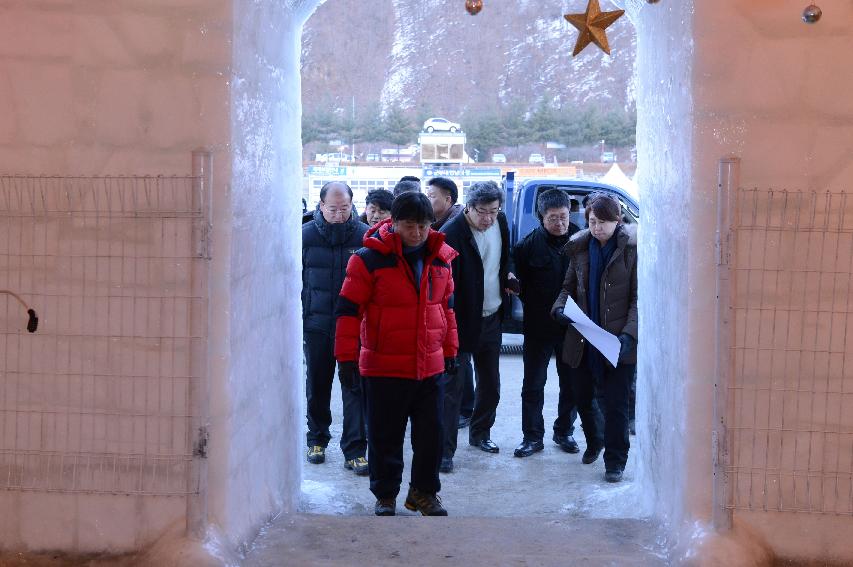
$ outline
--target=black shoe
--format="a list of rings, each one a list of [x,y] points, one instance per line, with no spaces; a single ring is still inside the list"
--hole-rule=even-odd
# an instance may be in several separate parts
[[[514,450],[514,456],[521,458],[530,456],[535,453],[543,450],[545,445],[540,441],[533,441],[523,440],[521,444]]]
[[[396,503],[395,498],[380,498],[376,500],[374,511],[376,516],[396,516]]]
[[[441,473],[449,473],[453,471],[454,467],[453,461],[452,457],[443,457],[440,464],[439,471]]]
[[[476,447],[485,452],[492,453],[499,453],[499,448],[494,442],[489,439],[485,439],[475,442],[469,442],[470,445]]]
[[[623,470],[607,470],[604,476],[605,480],[610,483],[617,483],[621,481],[623,476]]]
[[[566,452],[569,453],[574,454],[579,452],[579,447],[578,445],[571,435],[559,435],[555,433],[552,440]]]
[[[448,516],[447,510],[441,504],[439,497],[435,494],[430,494],[419,490],[410,486],[404,505],[408,510],[420,512],[423,516]]]
[[[471,417],[467,417],[463,416],[460,415],[459,419],[458,420],[457,429],[464,429],[468,427],[469,427],[471,421]]]
[[[598,458],[603,448],[587,447],[582,457],[582,464],[591,464],[595,462]]]

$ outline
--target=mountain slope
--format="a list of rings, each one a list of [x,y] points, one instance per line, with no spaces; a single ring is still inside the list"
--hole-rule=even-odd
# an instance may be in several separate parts
[[[561,17],[566,11],[582,12],[587,4],[581,0],[486,0],[482,12],[474,17],[466,13],[463,0],[327,0],[306,23],[303,39],[303,98],[306,113],[323,104],[349,110],[354,96],[357,108],[380,101],[384,109],[391,105],[456,119],[478,110],[493,110],[519,101],[532,107],[544,98],[556,108],[592,103],[614,108],[633,107],[631,86],[636,49],[634,27],[625,15],[607,30],[612,56],[608,56],[592,44],[575,58],[570,57],[578,32]],[[615,9],[611,2],[602,0],[602,10]]]

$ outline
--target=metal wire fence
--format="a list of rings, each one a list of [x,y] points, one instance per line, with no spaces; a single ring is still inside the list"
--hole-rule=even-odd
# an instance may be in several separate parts
[[[18,293],[39,313],[39,330],[32,335],[24,331],[26,316],[19,304],[8,295],[0,295],[0,488],[11,490],[166,495],[196,493],[194,458],[201,418],[192,396],[205,376],[207,317],[206,243],[208,222],[201,185],[197,177],[38,177],[4,176],[0,178],[0,288]]]
[[[853,276],[853,199],[846,193],[825,193],[780,190],[738,189],[731,214],[731,292],[727,432],[728,509],[853,515]]]

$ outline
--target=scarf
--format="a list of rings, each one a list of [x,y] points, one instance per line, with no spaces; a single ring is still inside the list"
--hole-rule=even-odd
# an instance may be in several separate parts
[[[426,251],[426,240],[423,243],[417,246],[411,247],[403,245],[402,249],[403,255],[410,267],[414,278],[414,284],[419,296],[420,292],[420,283],[423,272],[425,251]]]
[[[611,237],[603,247],[598,240],[590,235],[588,248],[589,258],[589,279],[586,291],[589,310],[588,314],[591,320],[600,326],[601,322],[600,314],[601,298],[600,289],[602,276],[616,248],[618,236],[621,229],[621,225],[616,229]],[[600,380],[605,372],[604,358],[599,351],[586,342],[585,353],[586,365],[596,380]]]

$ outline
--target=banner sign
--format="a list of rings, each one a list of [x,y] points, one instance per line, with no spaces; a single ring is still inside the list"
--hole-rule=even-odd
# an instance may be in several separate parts
[[[347,166],[309,166],[308,169],[307,174],[311,176],[340,177],[347,177]]]
[[[472,177],[495,178],[500,178],[503,171],[499,168],[477,168],[473,167],[465,168],[441,168],[423,167],[423,177],[449,177],[453,178]]]

